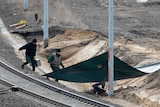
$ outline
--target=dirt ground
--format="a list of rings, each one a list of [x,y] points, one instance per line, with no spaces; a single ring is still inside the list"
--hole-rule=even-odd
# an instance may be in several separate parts
[[[43,2],[41,0],[33,1],[28,0],[30,3],[27,11],[23,12],[19,15],[27,20],[28,24],[27,28],[18,30],[19,34],[23,34],[23,38],[28,41],[34,38],[37,38],[39,43],[38,54],[40,59],[45,62],[42,64],[45,66],[49,66],[46,60],[47,56],[57,48],[61,48],[62,50],[63,62],[66,67],[72,65],[90,58],[98,54],[99,54],[107,49],[108,27],[107,23],[108,19],[108,1],[104,0],[62,0],[49,0],[49,42],[49,46],[45,49],[43,49],[43,41],[42,30],[43,20],[39,25],[35,24],[34,13],[38,13],[39,19],[43,19],[43,8],[39,8],[43,6]],[[138,66],[159,62],[160,58],[160,42],[159,44],[160,36],[159,28],[160,22],[160,16],[159,12],[160,2],[157,0],[149,0],[145,3],[138,3],[132,0],[115,0],[114,3],[114,55],[133,67]],[[155,72],[138,78],[125,80],[115,81],[115,94],[111,97],[104,98],[105,100],[109,100],[115,103],[121,104],[125,107],[133,105],[133,107],[158,107],[160,106],[159,75],[160,70]],[[78,91],[87,92],[90,88],[91,84],[84,84],[70,83],[71,87]],[[11,22],[9,18],[6,18],[5,13],[1,16],[6,25],[7,26],[15,22]],[[22,1],[18,0],[18,3],[13,0],[11,3],[15,3],[17,7]],[[16,29],[10,28],[7,30],[13,31]],[[62,82],[68,86],[69,83]],[[128,103],[130,102],[135,103],[136,105]],[[127,103],[123,102],[125,101],[130,101]],[[27,35],[26,32],[31,32]]]
[[[55,49],[60,48],[62,49],[63,63],[65,67],[67,67],[78,63],[95,56],[101,53],[102,52],[106,51],[107,47],[107,39],[100,35],[94,32],[80,30],[74,29],[68,29],[64,34],[58,35],[53,38],[52,37],[49,41],[49,47],[45,49],[41,47],[39,55],[45,59],[49,54],[54,52],[55,51],[50,51]],[[140,77],[132,79],[115,81],[115,85],[114,86],[115,92],[112,97],[102,98],[105,100],[113,102],[121,105],[125,101],[120,99],[124,99],[128,101],[133,102],[138,106],[147,107],[153,106],[153,105],[158,107],[159,95],[159,70],[154,73],[145,75],[145,76]],[[127,43],[127,46],[123,39],[124,41],[116,40],[115,41],[114,46],[116,47],[120,46],[124,51],[129,53],[130,51],[130,55],[135,54],[135,53],[140,56],[141,52],[144,56],[141,57],[148,57],[148,60],[134,60],[134,63],[131,63],[134,65],[135,63],[139,63],[138,61],[143,62],[138,65],[143,65],[153,63],[159,60],[153,60],[155,56],[153,53],[158,54],[156,53],[158,52],[153,49],[149,49],[140,45],[141,44],[136,44],[132,42]],[[62,83],[71,88],[81,92],[88,92],[92,89],[91,88],[94,83],[87,83],[83,84],[79,83],[72,83],[62,82]],[[115,54],[119,54],[119,53],[120,48],[115,48],[115,52],[119,52]],[[127,107],[129,102],[124,104],[123,106]],[[41,44],[43,47],[43,42]],[[77,45],[77,44],[81,44],[82,45]],[[58,40],[63,40],[61,41]],[[144,51],[141,50],[143,49]],[[149,50],[147,51],[144,50]],[[122,52],[121,50],[120,53]],[[136,106],[135,104],[134,107]]]

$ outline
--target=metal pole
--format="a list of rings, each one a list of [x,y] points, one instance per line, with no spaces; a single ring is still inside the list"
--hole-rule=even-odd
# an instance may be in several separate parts
[[[114,75],[114,51],[113,53],[114,48],[113,44],[114,40],[113,27],[113,0],[109,0],[109,10],[108,8],[109,12],[108,29],[108,41],[109,39],[108,43],[109,47],[108,52],[108,95],[114,94],[113,93],[113,89]]]
[[[25,11],[27,10],[28,6],[28,0],[23,0],[23,7]]]
[[[44,48],[48,47],[48,0],[44,0],[44,20],[43,33],[44,44]]]

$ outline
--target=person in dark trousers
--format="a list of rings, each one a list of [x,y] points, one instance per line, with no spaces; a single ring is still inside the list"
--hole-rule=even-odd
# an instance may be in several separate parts
[[[101,88],[104,89],[105,87],[105,81],[102,81],[97,83],[91,86],[93,87],[97,87],[101,85]]]
[[[18,49],[21,50],[25,49],[26,51],[25,52],[26,62],[24,62],[21,66],[22,69],[24,69],[24,66],[29,63],[31,63],[32,67],[32,71],[35,71],[36,62],[34,58],[36,54],[36,50],[37,44],[36,46],[37,40],[35,39],[33,39],[32,42],[30,42],[26,44],[20,48]]]
[[[53,72],[57,72],[61,69],[58,67],[62,66],[63,69],[64,67],[63,63],[62,65],[62,60],[60,52],[60,49],[58,49],[57,48],[56,53],[55,55],[51,55],[48,60],[48,61],[50,64],[50,66]],[[54,81],[59,81],[57,79]]]
[[[35,17],[36,23],[38,20],[38,15],[39,14],[35,13]]]
[[[106,90],[104,90],[105,85],[105,81],[104,81],[97,83],[93,85],[92,84],[93,90],[92,89],[93,93],[97,93],[97,94],[102,96],[106,96]],[[101,87],[98,86],[102,85],[101,86]]]

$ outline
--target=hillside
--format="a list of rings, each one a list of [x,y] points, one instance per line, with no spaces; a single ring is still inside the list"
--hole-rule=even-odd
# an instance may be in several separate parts
[[[39,54],[44,60],[47,56],[46,52],[50,52],[52,50],[57,47],[62,48],[63,61],[66,67],[71,65],[87,59],[96,54],[94,53],[101,52],[102,46],[107,48],[108,20],[108,1],[104,0],[53,0],[49,0],[49,18],[50,34],[49,47],[43,50],[43,37],[42,33],[43,17],[43,0],[29,0],[28,10],[23,12],[22,0],[3,0],[0,5],[0,12],[2,13],[0,16],[3,20],[9,31],[16,32],[23,34],[23,38],[28,41],[35,37],[39,40],[41,51],[40,49]],[[114,37],[115,35],[114,44],[114,55],[122,60],[132,66],[143,65],[159,62],[160,58],[160,42],[159,44],[160,36],[159,26],[160,24],[160,13],[159,15],[160,2],[156,0],[150,0],[146,3],[137,3],[131,0],[114,0]],[[160,107],[159,100],[160,95],[159,86],[159,70],[157,72],[143,76],[138,78],[118,81],[115,81],[115,88],[116,90],[113,99],[116,98],[124,99],[137,104],[143,107]],[[23,29],[16,30],[8,27],[9,25],[20,21],[21,20],[26,20],[28,26]],[[39,17],[42,21],[40,24],[36,24],[34,17],[34,13],[38,13]],[[87,83],[86,88],[79,91],[88,91],[90,88]],[[87,43],[95,41],[96,40],[95,44],[94,44],[89,47]]]

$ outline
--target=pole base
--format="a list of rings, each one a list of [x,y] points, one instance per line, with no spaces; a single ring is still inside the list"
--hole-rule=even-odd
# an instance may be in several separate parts
[[[45,40],[44,41],[44,49],[48,47],[48,39],[47,39]]]

